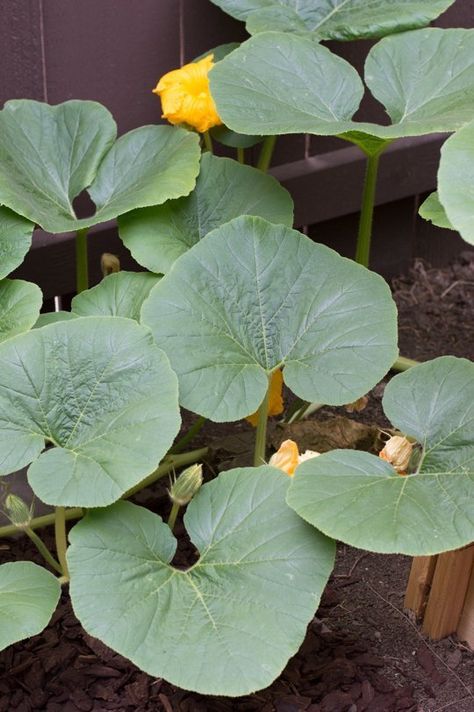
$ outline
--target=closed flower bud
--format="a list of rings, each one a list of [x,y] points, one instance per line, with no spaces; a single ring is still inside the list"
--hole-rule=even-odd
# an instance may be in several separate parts
[[[31,510],[21,498],[14,494],[9,494],[5,499],[5,507],[7,516],[13,525],[20,529],[26,528],[30,525],[32,518],[32,514]]]
[[[187,505],[199,490],[202,484],[203,479],[202,472],[202,464],[194,464],[182,472],[173,483],[169,491],[169,495],[172,502],[180,506]]]
[[[101,257],[101,270],[104,277],[105,277],[113,273],[119,272],[121,268],[119,259],[116,255],[109,253],[103,253]]]
[[[379,457],[390,463],[399,474],[404,475],[407,473],[408,468],[413,449],[413,445],[405,436],[392,436],[386,443],[384,447],[379,453]]]
[[[214,64],[213,59],[215,55],[211,54],[196,62],[187,64],[180,68],[169,72],[161,78],[153,92],[160,96],[163,112],[161,116],[173,124],[185,124],[194,128],[200,133],[204,133],[214,126],[222,124],[213,99],[210,92],[208,73]]]

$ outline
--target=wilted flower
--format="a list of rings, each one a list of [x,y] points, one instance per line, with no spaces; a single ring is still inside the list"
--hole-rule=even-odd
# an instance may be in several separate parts
[[[392,436],[385,444],[384,448],[379,452],[379,457],[390,463],[399,474],[406,475],[412,453],[413,449],[413,445],[405,436]]]
[[[368,396],[365,395],[353,402],[345,405],[345,410],[350,413],[355,412],[359,412],[365,409],[367,405],[369,400]]]
[[[186,124],[194,128],[200,133],[204,133],[214,126],[222,124],[213,99],[210,92],[208,73],[214,64],[213,59],[215,55],[211,54],[196,62],[187,64],[180,68],[169,72],[161,78],[153,92],[160,96],[163,110],[162,118],[166,118],[171,124]]]
[[[284,406],[282,395],[283,378],[281,370],[277,370],[272,375],[270,383],[270,387],[268,411],[269,416],[279,415],[283,412]],[[255,427],[257,426],[258,418],[258,412],[255,413],[247,417],[246,420]]]
[[[315,451],[307,450],[300,456],[297,444],[293,441],[289,439],[282,442],[278,450],[270,459],[269,464],[281,470],[290,476],[294,475],[295,470],[298,465],[307,460],[319,455],[321,454]]]
[[[188,504],[201,487],[203,479],[202,472],[202,464],[194,464],[182,472],[172,484],[169,491],[169,495],[172,502],[180,506]]]

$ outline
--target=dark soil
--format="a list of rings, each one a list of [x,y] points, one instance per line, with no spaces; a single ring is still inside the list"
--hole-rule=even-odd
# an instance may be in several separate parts
[[[208,697],[176,689],[163,680],[152,678],[84,633],[73,614],[66,595],[46,631],[32,639],[12,646],[0,654],[0,712],[21,711],[67,712],[113,710],[117,712],[147,711],[212,712],[217,711],[308,712],[470,712],[474,711],[474,653],[453,637],[434,643],[424,638],[415,622],[403,610],[403,598],[410,565],[409,557],[374,555],[340,545],[336,567],[302,647],[277,680],[267,690],[236,699]],[[445,354],[474,358],[474,252],[464,253],[456,264],[440,271],[418,261],[409,275],[395,280],[393,286],[400,314],[400,349],[404,356],[424,360]],[[228,438],[223,447],[216,447],[208,463],[208,474],[245,462],[246,434],[253,431],[244,423],[230,426],[209,424],[195,441],[196,447],[212,438]],[[381,410],[382,383],[373,390],[367,409],[350,417],[360,422],[389,428]],[[0,561],[23,559],[41,561],[25,537],[0,545]],[[152,509],[167,514],[168,505],[162,482],[154,489]],[[313,416],[317,422],[348,415],[343,408],[323,408]],[[182,541],[179,555],[184,563],[192,555],[180,523],[176,532]],[[280,434],[274,425],[272,440]]]

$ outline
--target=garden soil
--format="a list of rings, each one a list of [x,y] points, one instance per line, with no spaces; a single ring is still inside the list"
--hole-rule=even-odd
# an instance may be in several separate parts
[[[291,659],[280,677],[269,688],[242,698],[209,697],[180,690],[160,679],[153,679],[85,633],[77,621],[65,595],[50,625],[41,635],[8,648],[0,654],[0,712],[99,712],[107,710],[118,712],[240,712],[257,710],[268,712],[474,712],[474,653],[453,636],[438,642],[427,640],[412,617],[403,610],[403,599],[410,566],[409,557],[375,555],[340,545],[334,572],[299,653]],[[418,261],[408,275],[394,280],[392,287],[399,309],[401,354],[421,361],[445,354],[474,358],[474,252],[464,252],[452,267],[434,270]],[[333,425],[332,431],[351,447],[375,448],[379,429],[389,427],[381,409],[384,382],[375,388],[364,412],[348,414],[344,408],[325,408],[315,413],[303,436],[319,442]],[[206,467],[209,477],[233,464],[246,464],[251,428],[245,423],[234,426],[209,424],[196,440],[196,447],[213,439],[217,441]],[[41,563],[26,538],[0,542],[0,561],[28,558]],[[163,483],[159,483],[138,499],[165,516],[169,508]],[[191,564],[195,555],[179,521],[176,530],[180,543],[175,565]],[[270,433],[273,445],[287,433],[274,423]]]

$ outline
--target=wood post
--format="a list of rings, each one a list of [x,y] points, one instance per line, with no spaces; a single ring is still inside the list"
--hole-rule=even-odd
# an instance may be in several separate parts
[[[465,548],[431,557],[418,557],[413,560],[412,567],[405,597],[405,607],[413,611],[418,618],[423,620],[423,632],[433,639],[439,639],[456,632],[461,640],[466,641],[474,650],[474,543]]]

